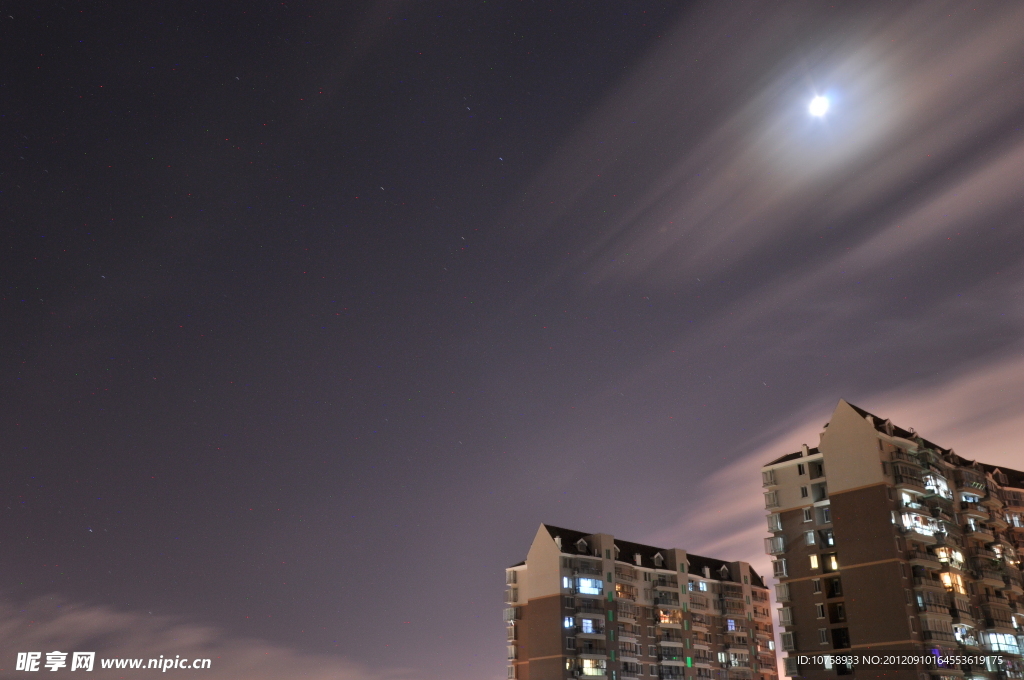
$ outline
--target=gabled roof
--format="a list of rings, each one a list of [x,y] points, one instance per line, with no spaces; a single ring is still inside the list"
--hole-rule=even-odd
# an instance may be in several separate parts
[[[659,553],[664,556],[669,552],[667,548],[645,545],[615,538],[613,543],[619,550],[617,561],[636,566],[635,557],[638,553],[642,558],[639,566],[652,569],[657,568],[654,561],[654,556]],[[567,554],[577,554],[593,557],[590,551],[593,543],[589,538],[594,535],[545,524],[545,527],[552,538],[559,537],[561,541],[561,552]],[[710,568],[713,579],[730,581],[732,577],[721,578],[719,571],[723,565],[727,568],[732,563],[691,553],[687,553],[690,574],[703,576],[703,568],[706,566]],[[758,587],[765,588],[763,580],[751,567],[750,571],[752,584]],[[576,543],[582,538],[588,541],[588,550],[584,552],[577,551]]]
[[[1024,472],[1000,466],[996,466],[982,463],[980,465],[984,471],[991,474],[997,471],[1001,472],[1008,478],[1008,483],[1004,486],[1020,489],[1024,489]]]
[[[777,459],[771,461],[765,464],[767,466],[792,460],[803,457],[803,450],[788,454],[787,454]],[[816,447],[808,449],[808,455],[814,455],[821,452]]]
[[[1005,474],[1008,479],[1008,486],[1024,489],[1024,472],[1004,467],[975,462],[961,457],[953,453],[952,449],[947,449],[923,438],[914,431],[902,428],[889,421],[851,403],[846,402],[854,411],[869,421],[876,431],[887,434],[886,429],[887,421],[891,426],[893,436],[918,442],[920,446],[934,450],[944,454],[952,454],[954,462],[965,467],[976,466],[990,474],[998,470]],[[787,454],[766,464],[770,465],[800,458],[803,454],[799,452]],[[818,448],[808,450],[817,454]]]

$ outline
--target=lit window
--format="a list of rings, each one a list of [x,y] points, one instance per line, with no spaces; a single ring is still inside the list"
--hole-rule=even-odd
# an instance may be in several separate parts
[[[575,624],[574,617],[570,616],[566,616],[563,620],[563,628],[573,628]]]
[[[819,565],[818,555],[810,555],[810,564],[812,569],[816,569],[820,566]]]
[[[811,531],[805,531],[805,540],[807,545],[815,545],[815,533],[812,529]]]
[[[565,588],[570,588],[571,586],[571,579],[568,577],[563,577],[562,580],[562,587]]]
[[[595,630],[594,621],[591,619],[581,619],[581,632],[591,634],[598,632],[600,632]]]
[[[582,578],[577,578],[577,589],[580,594],[593,595],[601,595],[603,592],[603,583],[600,579]]]
[[[732,619],[727,619],[727,630],[730,631],[735,631],[736,629],[736,621]]]

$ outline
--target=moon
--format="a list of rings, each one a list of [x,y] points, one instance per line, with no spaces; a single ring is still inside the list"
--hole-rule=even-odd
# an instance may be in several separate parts
[[[812,116],[821,117],[825,115],[829,108],[829,101],[827,97],[821,96],[814,96],[809,105],[809,112]]]

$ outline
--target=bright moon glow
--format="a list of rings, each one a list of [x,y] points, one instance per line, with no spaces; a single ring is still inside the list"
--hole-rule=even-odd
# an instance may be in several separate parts
[[[829,105],[829,101],[826,97],[820,96],[815,96],[810,103],[809,108],[810,114],[817,117],[821,117],[828,111]]]

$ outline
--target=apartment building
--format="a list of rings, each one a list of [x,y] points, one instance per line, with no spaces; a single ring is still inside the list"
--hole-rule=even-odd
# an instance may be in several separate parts
[[[974,461],[841,400],[820,436],[820,445],[783,456],[762,467],[769,536],[765,549],[773,558],[782,647],[788,654],[784,664],[786,675],[817,679],[838,675],[935,680],[1024,678],[1021,654],[1024,644],[1024,596],[1020,572],[1024,543],[1024,473]],[[834,654],[834,650],[867,653],[914,649],[934,656],[1000,654],[1006,663],[940,668],[932,664],[895,665],[889,668],[850,667],[836,664],[798,664],[798,655]]]
[[[746,562],[727,562],[695,555],[680,549],[667,549],[624,541],[607,534],[592,534],[541,524],[525,561],[506,569],[505,618],[508,636],[508,678],[520,680],[565,680],[582,676],[612,680],[778,680],[768,588]]]

